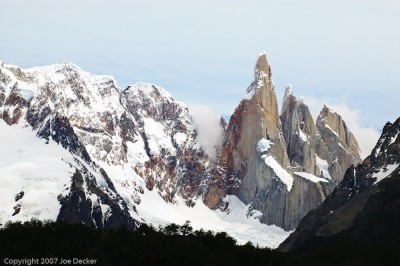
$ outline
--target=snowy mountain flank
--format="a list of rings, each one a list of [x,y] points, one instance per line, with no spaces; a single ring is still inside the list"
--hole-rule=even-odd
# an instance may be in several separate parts
[[[280,115],[278,110],[271,70],[265,54],[261,54],[257,59],[254,79],[226,127],[222,119],[224,139],[215,159],[200,144],[196,127],[186,105],[177,101],[164,89],[156,85],[139,83],[120,89],[113,77],[93,75],[70,63],[24,69],[2,63],[0,67],[0,191],[0,221],[28,220],[33,217],[86,224],[93,227],[113,228],[123,225],[134,230],[142,223],[161,225],[191,221],[194,227],[227,232],[241,243],[251,241],[262,246],[277,247],[297,225],[306,213],[320,204],[341,180],[347,168],[361,161],[357,142],[340,115],[325,106],[315,123],[306,105],[294,96],[291,88],[287,87]]]

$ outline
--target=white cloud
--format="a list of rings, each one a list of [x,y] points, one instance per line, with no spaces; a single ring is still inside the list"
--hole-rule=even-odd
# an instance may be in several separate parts
[[[376,144],[379,137],[379,132],[374,128],[370,126],[368,127],[362,126],[360,120],[360,111],[352,109],[342,102],[338,103],[332,103],[325,99],[318,99],[311,97],[301,97],[302,100],[307,104],[314,119],[318,117],[319,113],[325,103],[327,105],[340,115],[342,116],[346,124],[354,135],[359,145],[361,151],[361,155],[362,159],[363,159],[369,155]]]
[[[216,153],[215,148],[221,144],[223,136],[223,130],[220,124],[220,116],[215,113],[211,107],[203,105],[193,105],[189,107],[190,113],[193,119],[194,124],[198,133],[197,139],[199,143],[203,148],[209,155],[212,160],[216,159]]]

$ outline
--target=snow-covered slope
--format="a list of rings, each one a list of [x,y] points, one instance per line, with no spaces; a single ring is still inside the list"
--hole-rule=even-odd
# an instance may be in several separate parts
[[[35,217],[42,220],[47,219],[56,220],[60,210],[61,205],[57,198],[68,193],[74,168],[70,164],[75,164],[73,155],[52,140],[46,145],[45,140],[37,138],[35,133],[29,126],[20,124],[9,126],[0,119],[0,130],[2,139],[7,139],[12,141],[2,143],[0,154],[1,161],[0,166],[1,171],[0,188],[1,195],[0,200],[0,219],[3,223],[8,220],[13,221],[25,221]],[[129,165],[117,166],[103,165],[113,182],[117,191],[128,205],[135,205],[135,199],[141,203],[136,205],[136,212],[132,211],[132,215],[136,220],[157,225],[165,225],[169,223],[183,224],[186,220],[190,220],[195,229],[201,229],[219,231],[224,231],[237,239],[240,244],[250,241],[261,246],[276,247],[290,234],[275,226],[268,226],[259,222],[257,212],[251,213],[248,207],[233,196],[228,200],[233,203],[227,212],[213,211],[204,205],[201,199],[196,200],[194,207],[189,207],[185,204],[185,200],[177,196],[174,203],[167,203],[156,190],[150,191],[145,186],[144,180],[133,171]],[[108,205],[101,204],[102,211],[106,214],[109,210]],[[24,192],[22,198],[15,200],[17,194]],[[141,193],[132,193],[136,189],[142,187]],[[19,213],[13,216],[17,208],[20,209]]]
[[[61,207],[60,203],[57,199],[58,195],[67,193],[73,172],[72,168],[69,164],[74,162],[72,154],[53,141],[46,145],[44,139],[38,139],[33,131],[29,127],[19,124],[12,126],[7,125],[3,120],[0,120],[1,149],[0,150],[0,195],[0,219],[3,223],[7,220],[28,220],[32,217],[36,217],[40,219],[49,219],[56,220],[58,214]],[[21,198],[16,201],[15,195],[20,194]],[[13,215],[17,210],[18,214]]]
[[[0,73],[0,146],[5,148],[0,149],[0,182],[1,196],[0,218],[2,222],[9,220],[26,220],[31,218],[64,220],[99,227],[115,227],[123,224],[133,229],[141,222],[165,225],[170,222],[182,223],[187,220],[191,220],[195,228],[226,231],[243,243],[250,240],[263,246],[276,247],[289,234],[278,227],[261,224],[257,215],[250,215],[249,207],[234,198],[227,212],[212,211],[201,202],[211,176],[209,159],[196,140],[197,133],[186,106],[174,100],[170,94],[160,87],[150,84],[138,83],[121,91],[112,77],[93,75],[68,62],[50,66],[24,69],[9,65],[1,65]]]

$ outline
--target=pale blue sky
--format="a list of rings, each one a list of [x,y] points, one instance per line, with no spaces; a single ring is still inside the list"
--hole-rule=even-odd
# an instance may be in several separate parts
[[[400,2],[393,0],[370,1],[366,0],[346,1],[342,0],[330,1],[260,1],[256,0],[238,1],[208,1],[159,0],[147,1],[64,1],[46,0],[24,1],[18,0],[8,1],[2,0],[0,12],[0,59],[8,63],[28,67],[70,61],[92,73],[114,75],[121,87],[140,81],[155,83],[167,89],[176,99],[191,104],[202,104],[211,106],[215,111],[224,115],[230,115],[243,96],[245,90],[251,81],[254,62],[260,52],[266,51],[271,64],[279,102],[283,96],[284,86],[288,83],[292,84],[296,95],[345,106],[358,112],[360,126],[380,129],[386,121],[392,121],[400,115],[397,109],[400,93],[400,15]]]

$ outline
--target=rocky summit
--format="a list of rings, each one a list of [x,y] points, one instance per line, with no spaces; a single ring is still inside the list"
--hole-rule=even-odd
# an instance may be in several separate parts
[[[254,72],[254,80],[246,91],[245,96],[236,109],[229,122],[220,157],[208,192],[205,199],[206,204],[210,207],[224,209],[228,207],[224,197],[231,194],[236,195],[246,204],[250,204],[252,208],[262,211],[261,221],[270,224],[275,224],[287,230],[294,229],[302,217],[309,211],[319,205],[341,180],[345,171],[349,166],[360,162],[360,152],[357,142],[341,117],[331,109],[325,106],[322,110],[315,124],[308,107],[294,96],[291,86],[287,87],[283,101],[281,114],[279,114],[274,84],[272,80],[272,72],[265,53],[258,56]]]

